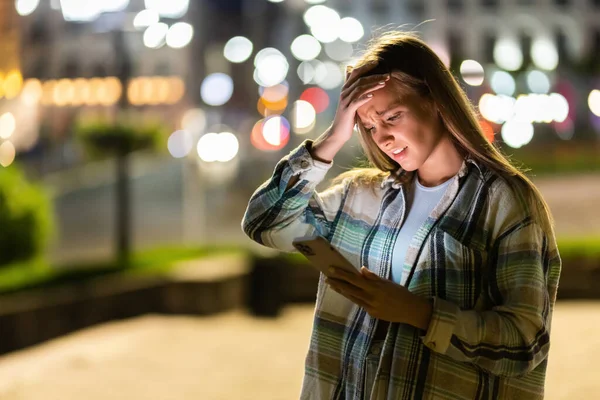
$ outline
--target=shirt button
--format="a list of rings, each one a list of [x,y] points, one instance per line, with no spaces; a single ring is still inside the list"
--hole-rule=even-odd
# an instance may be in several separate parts
[[[301,167],[303,168],[307,168],[311,165],[310,164],[308,160],[302,160],[300,164]]]

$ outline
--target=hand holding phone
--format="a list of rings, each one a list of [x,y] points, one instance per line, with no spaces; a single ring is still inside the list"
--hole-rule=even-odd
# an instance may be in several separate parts
[[[327,276],[330,276],[329,267],[333,267],[340,268],[351,273],[360,274],[356,267],[341,254],[322,236],[312,236],[310,237],[303,237],[294,239],[292,243],[295,248],[308,259],[313,266]]]

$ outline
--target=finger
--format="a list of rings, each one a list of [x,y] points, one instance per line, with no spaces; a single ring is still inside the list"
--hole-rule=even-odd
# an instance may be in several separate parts
[[[363,288],[345,280],[332,278],[327,278],[326,280],[327,284],[333,288],[336,288],[352,294],[355,296],[359,297],[368,302],[373,296],[370,294],[369,289]]]
[[[363,92],[368,89],[374,88],[378,88],[383,87],[386,81],[389,80],[389,74],[380,74],[362,78],[351,85],[347,87],[342,88],[341,94],[341,98],[344,99]]]
[[[363,266],[360,271],[363,276],[368,279],[376,279],[374,280],[382,279],[379,276],[372,271],[367,268]]]
[[[338,280],[342,280],[360,288],[365,288],[366,284],[365,278],[359,274],[356,274],[345,271],[343,269],[330,267],[329,272],[329,276]]]
[[[374,77],[374,79],[367,83],[348,89],[348,91],[342,93],[341,98],[341,103],[347,108],[359,109],[358,103],[367,98],[373,97],[372,92],[382,89],[386,84],[390,77],[383,75]]]
[[[368,303],[362,299],[349,293],[343,292],[337,292],[359,306],[365,309],[369,309],[370,307]]]

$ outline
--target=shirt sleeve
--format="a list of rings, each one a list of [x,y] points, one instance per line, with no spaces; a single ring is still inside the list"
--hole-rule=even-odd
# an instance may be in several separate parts
[[[423,339],[425,345],[431,349],[459,361],[470,362],[491,373],[500,376],[522,376],[537,367],[547,356],[549,350],[551,317],[555,302],[561,263],[554,241],[549,242],[538,224],[526,220],[502,234],[496,241],[489,258],[489,296],[495,306],[486,311],[462,310],[455,304],[440,298],[434,298],[433,311],[429,327]]]
[[[331,222],[334,218],[339,208],[347,186],[346,183],[335,185],[321,193],[316,193],[316,186],[322,182],[333,163],[326,163],[312,158],[310,151],[312,140],[307,140],[280,160],[276,166],[273,175],[256,190],[250,199],[241,224],[244,232],[253,240],[263,245],[285,251],[295,251],[291,243],[294,238],[315,233],[327,237],[329,233]],[[286,190],[289,182],[296,175],[300,178],[295,185]]]

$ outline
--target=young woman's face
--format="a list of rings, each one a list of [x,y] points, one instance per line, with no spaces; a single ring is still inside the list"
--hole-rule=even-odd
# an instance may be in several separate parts
[[[373,92],[373,98],[358,109],[357,113],[367,133],[385,154],[400,165],[404,170],[414,171],[420,168],[434,151],[442,137],[442,130],[438,119],[422,108],[417,106],[418,98],[406,98],[400,101],[393,79],[386,83],[386,86]]]

